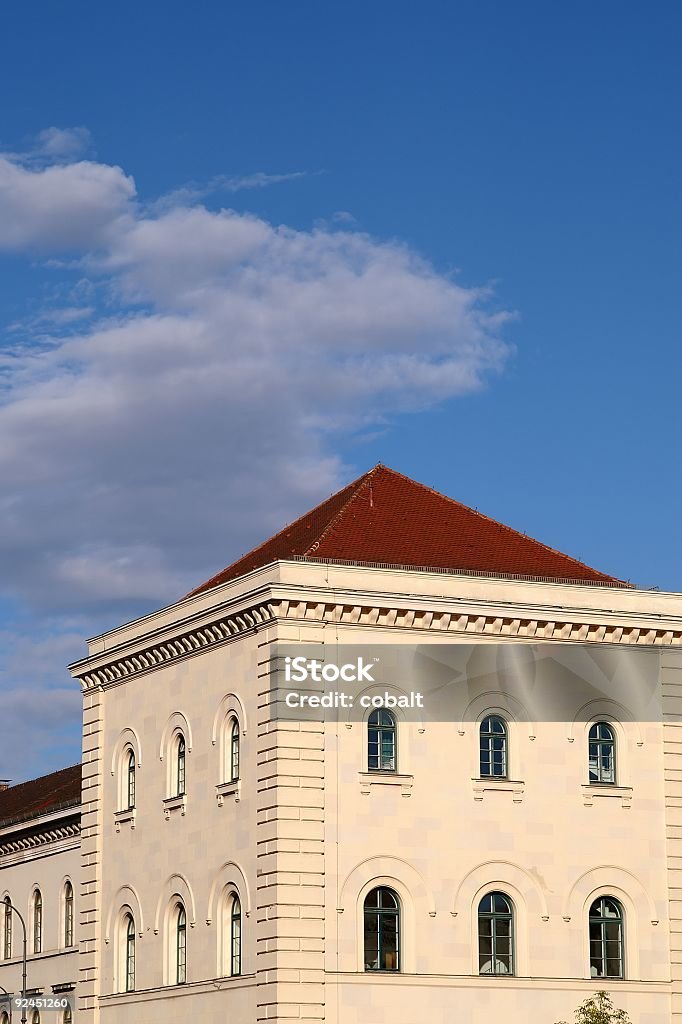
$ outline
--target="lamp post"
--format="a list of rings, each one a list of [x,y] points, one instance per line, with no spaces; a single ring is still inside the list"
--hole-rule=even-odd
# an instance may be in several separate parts
[[[27,932],[25,920],[22,915],[12,903],[8,895],[4,901],[6,909],[13,911],[18,917],[21,923],[23,931],[23,959],[22,982],[22,998],[23,1004],[22,1009],[21,1024],[27,1024],[26,1005],[27,973]]]

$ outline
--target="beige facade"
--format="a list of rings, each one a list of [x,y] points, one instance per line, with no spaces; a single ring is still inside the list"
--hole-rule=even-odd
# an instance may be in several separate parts
[[[78,981],[78,938],[77,931],[81,866],[79,828],[80,808],[72,806],[0,827],[0,899],[4,902],[8,897],[23,917],[27,927],[27,993],[58,1004],[66,998],[72,1005],[71,1020],[79,1020],[74,991]],[[5,906],[0,905],[0,986],[15,997],[22,994],[23,931],[18,915],[11,913],[11,925],[7,926]],[[42,1012],[39,1019],[61,1023],[69,1018],[68,1013],[51,1007]],[[21,1012],[15,1008],[12,1022],[20,1021]],[[4,1023],[2,1015],[7,1008],[0,1003],[0,1021]],[[11,927],[11,936],[8,940],[7,927]],[[30,1011],[27,1020],[34,1020]]]
[[[92,640],[87,658],[71,668],[85,690],[80,1021],[105,1024],[131,1022],[323,1020],[335,1024],[415,1024],[427,1014],[431,1021],[495,1019],[543,1024],[570,1018],[577,1004],[597,988],[606,987],[637,1024],[682,1021],[680,860],[682,727],[678,726],[682,596],[617,587],[537,582],[450,573],[280,561]],[[619,753],[618,787],[587,787],[586,725],[516,721],[508,708],[510,780],[487,786],[477,779],[478,719],[465,723],[398,722],[399,764],[392,775],[368,773],[365,723],[268,722],[269,663],[273,643],[415,643],[539,641],[652,646],[667,650],[664,723],[621,722],[615,709],[598,709],[613,722]],[[390,886],[400,900],[401,970],[382,974],[363,970],[363,902],[378,885]],[[476,910],[483,894],[505,892],[514,909],[514,976],[479,976]],[[591,977],[586,922],[591,904],[603,894],[617,898],[625,915],[625,979],[607,981]],[[242,961],[232,977],[230,917],[238,895]],[[126,930],[134,922],[134,991],[126,992]],[[185,913],[186,972],[178,985],[178,908]],[[135,812],[127,809],[126,787],[132,753],[135,766]],[[231,782],[234,723],[239,737],[238,782]],[[183,785],[178,785],[180,735],[184,740]]]

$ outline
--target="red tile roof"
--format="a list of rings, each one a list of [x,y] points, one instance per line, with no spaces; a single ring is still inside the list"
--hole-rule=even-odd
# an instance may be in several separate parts
[[[191,592],[197,594],[277,560],[295,557],[311,560],[348,561],[440,569],[503,576],[537,577],[552,580],[625,586],[624,582],[594,569],[389,468],[380,464]]]
[[[50,813],[66,807],[81,804],[81,765],[79,764],[0,791],[0,827]]]

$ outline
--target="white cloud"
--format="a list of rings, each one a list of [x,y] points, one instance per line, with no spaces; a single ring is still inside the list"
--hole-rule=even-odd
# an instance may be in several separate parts
[[[35,153],[54,161],[71,160],[83,154],[91,145],[91,135],[87,128],[81,126],[64,129],[52,126],[41,131],[36,138]]]
[[[32,250],[58,252],[99,246],[104,240],[104,235],[128,207],[135,194],[134,183],[120,168],[87,161],[38,167],[25,166],[6,156],[0,156],[0,250]]]
[[[55,309],[52,320],[68,334],[44,337],[49,311],[41,314],[40,342],[13,349],[0,366],[5,384],[0,405],[0,471],[5,487],[0,509],[0,558],[6,567],[1,587],[43,606],[70,607],[92,600],[115,606],[126,600],[166,601],[340,483],[344,471],[333,454],[333,433],[371,427],[395,411],[418,409],[480,387],[489,372],[501,367],[507,351],[499,336],[506,315],[488,312],[486,291],[466,288],[436,270],[407,247],[347,230],[297,231],[232,211],[179,206],[151,215],[134,206],[135,184],[119,168],[84,162],[33,171],[4,159],[0,163],[0,229],[5,246],[21,249],[34,242],[57,251],[79,243],[78,261],[118,295],[119,313],[78,331],[79,309]]]

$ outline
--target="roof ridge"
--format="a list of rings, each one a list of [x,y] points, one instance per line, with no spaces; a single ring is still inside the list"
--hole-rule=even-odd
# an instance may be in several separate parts
[[[613,580],[624,585],[629,585],[628,582],[594,569],[586,563],[551,546],[514,528],[499,520],[495,519],[460,501],[398,471],[386,466],[381,466],[388,472],[441,498],[454,505],[463,508],[487,522],[495,525],[516,536],[535,543],[551,553],[583,567],[607,579]],[[373,468],[379,468],[380,464]]]
[[[323,539],[332,531],[335,526],[344,516],[349,508],[355,501],[364,488],[370,481],[371,477],[380,469],[388,469],[383,464],[377,463],[371,470],[367,471],[360,477],[346,486],[354,488],[353,489],[348,499],[334,516],[330,520],[313,543],[308,547],[304,553],[304,557],[310,556],[314,551],[318,549]]]
[[[253,548],[234,559],[232,565],[244,558],[254,556],[262,549],[269,545],[278,538],[284,535],[304,519],[312,516],[340,492],[334,492],[316,505],[288,523],[281,529]],[[215,581],[225,574],[226,568],[224,567],[199,586],[191,590],[185,597],[190,597],[211,587]],[[353,487],[359,483],[374,470],[366,472],[340,489],[342,491]],[[326,531],[326,527],[318,538],[318,542]],[[374,469],[378,468],[379,463]]]

